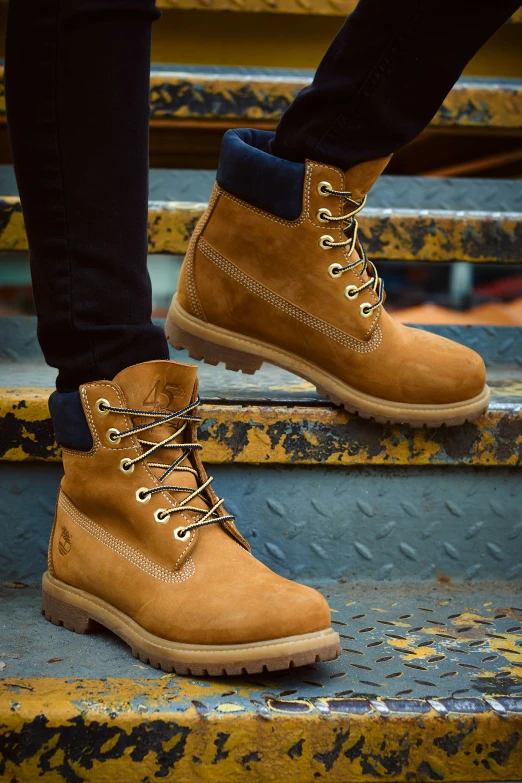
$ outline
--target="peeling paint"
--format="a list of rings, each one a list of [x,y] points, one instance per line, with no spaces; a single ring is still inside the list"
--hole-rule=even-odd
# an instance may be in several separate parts
[[[369,255],[376,260],[426,261],[441,262],[463,261],[479,263],[519,263],[522,256],[522,215],[517,213],[483,213],[442,210],[426,215],[424,211],[367,208],[360,216],[360,233]],[[148,253],[153,254],[166,253],[181,254],[185,252],[196,224],[205,209],[205,203],[189,202],[153,202],[149,202],[148,233]],[[14,197],[0,198],[0,250],[28,250],[27,241],[19,201]]]
[[[256,709],[230,714],[209,710],[203,718],[186,698],[194,693],[194,686],[182,681],[180,698],[168,700],[168,689],[162,680],[141,681],[120,680],[62,680],[42,678],[31,680],[3,680],[0,686],[0,776],[23,783],[42,778],[50,782],[79,783],[84,780],[152,780],[187,781],[196,779],[210,783],[244,783],[246,772],[256,770],[257,780],[278,783],[291,777],[296,783],[307,783],[317,777],[328,780],[402,781],[406,779],[425,780],[492,780],[492,773],[501,780],[515,779],[520,770],[522,739],[522,712],[510,712],[507,720],[486,705],[482,711],[455,713],[459,700],[446,699],[437,706],[415,700],[412,713],[405,708],[406,701],[384,700],[389,716],[385,721],[366,700],[332,698],[318,711],[308,700],[265,701],[269,719],[261,720]],[[136,700],[147,707],[145,718],[135,707]],[[8,706],[16,693],[16,711]],[[103,703],[103,713],[95,707]],[[441,721],[440,710],[447,716]]]
[[[328,405],[310,407],[304,406],[203,404],[200,409],[203,421],[199,431],[199,438],[204,447],[203,458],[208,464],[225,464],[231,462],[247,464],[356,465],[423,465],[518,466],[522,464],[522,412],[517,395],[519,382],[506,380],[502,385],[497,383],[490,409],[478,420],[457,428],[417,429],[395,425],[384,425],[364,420]],[[0,459],[11,461],[30,459],[60,460],[60,451],[54,440],[47,399],[52,390],[22,388],[18,389],[0,389]]]

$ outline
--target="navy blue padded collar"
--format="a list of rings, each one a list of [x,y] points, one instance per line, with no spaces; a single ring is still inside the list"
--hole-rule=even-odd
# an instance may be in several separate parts
[[[237,129],[227,131],[223,138],[217,177],[217,182],[221,188],[251,205],[286,220],[296,220],[301,215],[302,207],[303,187],[305,175],[305,164],[292,162],[276,157],[269,152],[271,142],[275,135],[274,132],[251,129]]]

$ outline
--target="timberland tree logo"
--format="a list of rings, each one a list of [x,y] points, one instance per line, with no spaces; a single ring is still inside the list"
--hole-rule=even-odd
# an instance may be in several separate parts
[[[150,392],[143,402],[143,406],[152,408],[156,410],[165,408],[169,409],[171,406],[175,397],[181,397],[183,394],[183,388],[178,385],[170,383],[163,383],[158,379]]]
[[[62,527],[61,535],[58,544],[58,550],[61,555],[66,555],[70,552],[71,548],[71,535],[66,527]]]

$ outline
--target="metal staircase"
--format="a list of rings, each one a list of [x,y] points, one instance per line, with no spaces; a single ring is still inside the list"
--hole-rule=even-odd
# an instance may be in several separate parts
[[[203,458],[256,555],[281,574],[316,586],[327,595],[344,650],[337,661],[284,672],[212,679],[164,675],[134,659],[128,649],[107,631],[81,637],[40,618],[40,583],[62,465],[46,402],[56,374],[42,362],[33,316],[0,316],[0,779],[12,783],[134,781],[299,783],[365,781],[522,781],[522,328],[490,326],[428,327],[478,350],[486,361],[492,394],[491,409],[477,422],[453,429],[419,430],[364,421],[333,407],[302,380],[267,365],[252,377],[201,364]],[[387,261],[522,264],[522,186],[519,181],[385,176],[377,183],[360,221],[363,240],[385,279]],[[153,128],[222,128],[232,124],[271,127],[310,73],[301,69],[153,64],[151,82]],[[202,169],[152,169],[150,182],[149,243],[151,270],[161,258],[169,264],[169,299],[190,234],[207,201],[215,173]],[[434,128],[522,134],[522,79],[464,76],[434,120]],[[168,28],[168,14],[200,12],[198,18],[227,19],[232,26],[250,14],[273,24],[291,14],[312,24],[320,16],[340,19],[356,4],[349,0],[160,0]],[[26,237],[12,169],[4,164],[0,168],[0,278],[29,282]]]

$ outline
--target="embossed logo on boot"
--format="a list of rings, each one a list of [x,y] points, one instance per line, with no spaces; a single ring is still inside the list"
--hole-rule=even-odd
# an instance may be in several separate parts
[[[143,406],[153,408],[154,410],[169,409],[173,402],[174,398],[183,396],[183,388],[179,385],[168,383],[161,385],[161,381],[157,380],[152,389],[143,402]]]
[[[66,527],[62,527],[61,535],[58,544],[58,550],[61,555],[66,555],[70,552],[71,548],[71,535]]]

